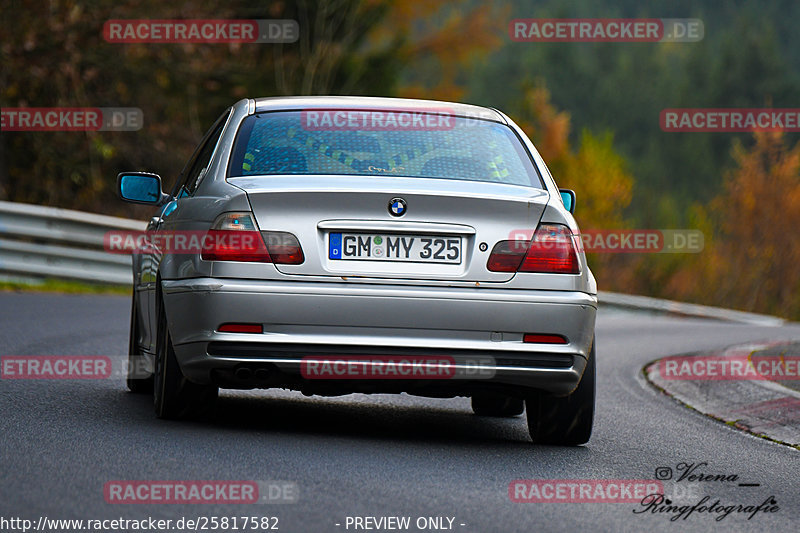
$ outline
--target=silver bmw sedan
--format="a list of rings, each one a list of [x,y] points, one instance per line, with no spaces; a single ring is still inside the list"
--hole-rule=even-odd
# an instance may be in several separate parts
[[[575,193],[557,187],[540,155],[521,129],[506,115],[494,109],[445,102],[367,97],[286,97],[241,100],[223,113],[208,131],[170,192],[164,192],[158,174],[127,171],[118,175],[117,188],[121,199],[159,208],[133,250],[134,287],[131,318],[128,386],[134,392],[153,392],[156,414],[166,419],[193,416],[210,408],[220,389],[287,388],[308,394],[403,393],[440,398],[470,396],[476,416],[519,416],[526,410],[531,439],[536,443],[575,445],[586,443],[591,435],[595,397],[595,346],[596,284],[585,260],[574,215]]]

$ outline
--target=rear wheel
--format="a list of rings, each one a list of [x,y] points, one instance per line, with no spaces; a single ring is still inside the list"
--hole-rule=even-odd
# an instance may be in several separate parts
[[[218,393],[218,387],[211,385],[203,385],[192,382],[186,379],[179,367],[168,329],[163,303],[159,305],[158,322],[158,332],[154,392],[154,402],[156,415],[160,418],[169,419],[178,419],[202,415],[212,407]]]
[[[541,392],[533,394],[526,399],[527,419],[530,435],[534,443],[574,446],[587,443],[591,437],[595,401],[596,363],[594,340],[591,351],[580,383],[573,393],[565,397],[557,397]]]
[[[521,415],[524,410],[524,403],[522,399],[514,398],[498,394],[482,393],[473,396],[471,401],[473,412],[479,416],[504,417],[511,417]]]
[[[136,309],[136,294],[134,290],[132,298],[131,319],[130,323],[128,363],[127,384],[129,390],[134,393],[144,394],[153,392],[153,387],[154,379],[152,374],[144,376],[144,358],[138,345],[138,323]]]

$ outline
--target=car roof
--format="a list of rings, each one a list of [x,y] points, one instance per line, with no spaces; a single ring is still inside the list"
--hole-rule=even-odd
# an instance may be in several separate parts
[[[254,113],[282,110],[296,110],[319,109],[333,110],[342,109],[365,110],[384,110],[418,112],[426,112],[485,119],[506,123],[503,115],[494,109],[468,104],[429,100],[379,97],[340,96],[296,96],[292,97],[272,97],[258,98],[254,100],[255,107]]]

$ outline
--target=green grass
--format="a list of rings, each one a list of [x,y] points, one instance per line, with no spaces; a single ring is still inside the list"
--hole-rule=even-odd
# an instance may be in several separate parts
[[[0,291],[35,292],[52,292],[74,294],[105,294],[130,295],[132,290],[130,286],[124,285],[114,285],[77,281],[70,281],[50,278],[39,281],[32,282],[22,281],[0,280]]]

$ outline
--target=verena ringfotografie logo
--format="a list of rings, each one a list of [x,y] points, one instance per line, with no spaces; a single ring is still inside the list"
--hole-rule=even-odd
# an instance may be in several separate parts
[[[519,42],[694,42],[702,40],[704,36],[704,25],[700,19],[641,19],[637,18],[627,19],[576,18],[572,19],[534,19],[515,19],[510,22],[509,33],[512,40]]]
[[[457,118],[452,114],[452,110],[380,110],[315,109],[301,111],[301,124],[303,129],[307,131],[426,131],[451,130],[455,127]]]
[[[781,509],[774,495],[766,497],[745,494],[744,498],[735,503],[722,503],[722,500],[708,495],[702,495],[712,487],[726,486],[727,492],[739,488],[744,494],[762,486],[760,483],[741,480],[738,474],[731,472],[708,472],[709,462],[683,462],[671,466],[660,466],[655,469],[655,479],[665,482],[665,492],[658,494],[650,494],[641,501],[639,507],[633,510],[633,514],[657,514],[668,518],[672,522],[685,520],[694,515],[712,515],[715,521],[720,522],[732,514],[745,515],[748,521],[760,513],[768,514],[777,512]]]
[[[800,132],[800,108],[675,108],[662,110],[660,114],[660,128],[666,132]]]
[[[508,490],[509,499],[516,503],[638,503],[650,495],[663,494],[664,490],[660,480],[610,479],[521,479],[512,481],[509,485]]]
[[[112,358],[108,356],[69,356],[65,355],[15,356],[0,356],[0,378],[5,379],[106,379],[112,376]]]
[[[657,479],[642,480],[634,479],[539,479],[513,480],[508,487],[509,500],[516,503],[628,503],[637,504],[632,511],[636,515],[660,515],[672,521],[685,520],[694,515],[711,515],[718,523],[732,514],[744,515],[748,521],[760,513],[766,514],[779,512],[780,507],[774,496],[752,500],[748,495],[746,503],[725,503],[708,495],[698,497],[699,486],[688,488],[690,483],[699,483],[708,486],[712,483],[727,483],[736,486],[737,474],[709,475],[696,470],[708,464],[680,463],[677,468],[685,467],[685,472],[672,483],[670,496],[666,495],[662,480],[672,480],[672,470],[669,466],[656,468]],[[738,487],[758,486],[758,484],[738,483]],[[677,504],[676,499],[682,500]]]
[[[103,27],[103,38],[110,43],[285,43],[293,43],[299,39],[299,24],[293,20],[272,20],[266,19],[252,20],[203,19],[187,20],[108,20]]]
[[[98,108],[43,107],[39,108],[0,108],[0,130],[4,131],[139,131],[143,125],[143,114],[141,109],[128,107]]]
[[[212,480],[116,480],[104,483],[103,492],[106,503],[113,504],[274,504],[297,503],[299,496],[297,483],[286,481],[246,481]]]
[[[351,356],[305,356],[301,362],[301,374],[305,379],[339,380],[362,379],[380,380],[391,379],[484,379],[493,377],[495,373],[495,364],[493,359],[488,357],[474,358],[456,358],[448,356],[389,356],[353,355]]]
[[[600,230],[588,229],[573,234],[573,239],[576,247],[588,253],[700,253],[704,247],[704,234],[701,230],[681,229],[664,230],[652,229],[624,229]],[[529,229],[517,229],[509,233],[509,241],[518,242],[520,247],[526,249],[535,232]],[[536,248],[542,250],[565,244],[557,242],[542,242],[536,241]]]
[[[659,373],[662,378],[668,380],[736,381],[743,380],[756,380],[783,381],[800,380],[800,356],[776,355],[760,355],[756,357],[742,354],[740,355],[682,356],[672,356],[661,359],[658,363]]]

